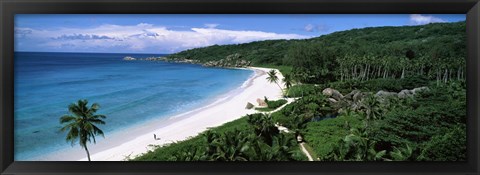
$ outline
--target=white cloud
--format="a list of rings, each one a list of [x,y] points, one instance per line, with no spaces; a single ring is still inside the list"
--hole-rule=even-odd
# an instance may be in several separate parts
[[[446,21],[440,18],[439,18],[432,16],[417,14],[414,14],[410,15],[410,23],[414,25],[422,25],[432,23],[446,22]]]
[[[330,28],[328,26],[320,24],[318,25],[311,24],[307,24],[306,26],[305,24],[304,30],[307,32],[326,32],[330,30]]]
[[[161,53],[174,52],[197,47],[203,47],[218,44],[233,44],[244,43],[253,41],[279,39],[297,39],[310,38],[311,36],[300,35],[296,34],[280,34],[271,32],[234,30],[216,29],[217,25],[210,25],[205,28],[192,28],[189,30],[172,30],[162,26],[157,26],[145,23],[141,23],[136,25],[113,25],[107,24],[85,29],[75,28],[63,28],[55,30],[38,30],[30,28],[15,28],[19,31],[29,31],[29,34],[19,40],[24,41],[28,40],[38,42],[37,49],[46,50],[49,48],[58,49],[74,49],[77,51],[85,51],[108,50],[123,49],[120,51],[143,51]],[[26,50],[19,47],[19,50]],[[24,46],[16,45],[20,47]]]
[[[313,32],[315,28],[316,27],[312,24],[308,24],[304,27],[305,31],[309,32]]]
[[[216,24],[211,23],[207,24],[204,24],[205,27],[210,28],[215,28],[219,26],[219,24]]]

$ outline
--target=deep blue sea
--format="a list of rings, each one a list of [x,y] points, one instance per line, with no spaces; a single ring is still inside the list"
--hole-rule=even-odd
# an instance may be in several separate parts
[[[29,160],[34,160],[39,156],[43,156],[62,149],[80,149],[78,144],[74,147],[65,141],[65,133],[59,132],[60,127],[59,118],[63,115],[68,114],[68,105],[80,99],[87,99],[89,104],[99,103],[101,107],[97,113],[107,115],[106,125],[99,125],[106,134],[120,131],[126,127],[143,123],[154,119],[167,117],[194,109],[210,102],[217,97],[241,86],[254,73],[249,70],[210,68],[203,67],[199,65],[162,62],[140,61],[124,61],[122,57],[129,56],[144,58],[151,56],[163,56],[159,54],[110,54],[88,53],[46,53],[16,52],[15,57],[14,109],[15,139],[14,144],[16,161]]]

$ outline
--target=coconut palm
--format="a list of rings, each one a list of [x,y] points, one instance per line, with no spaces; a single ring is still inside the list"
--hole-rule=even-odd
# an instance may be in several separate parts
[[[380,119],[382,114],[381,111],[381,105],[380,103],[374,95],[369,95],[360,101],[360,111],[362,111],[365,115],[365,124],[367,127],[369,123],[374,120]]]
[[[212,155],[213,160],[220,161],[248,161],[249,159],[248,153],[250,148],[251,142],[250,143],[251,137],[239,130],[235,130],[233,131],[229,131],[222,135],[218,139],[219,141],[215,143],[217,147],[216,152]]]
[[[270,145],[267,144],[261,140],[259,139],[255,139],[251,145],[252,146],[250,151],[252,156],[250,157],[250,161],[270,161],[274,159],[276,153],[275,151],[277,150],[273,150]]]
[[[277,75],[276,74],[276,70],[273,69],[271,70],[267,73],[268,75],[267,80],[271,83],[276,83],[278,87],[282,90],[281,86],[278,83],[279,79]]]
[[[376,141],[372,141],[369,143],[368,152],[367,150],[366,160],[371,161],[378,161],[385,160],[384,156],[386,155],[386,150],[383,150],[379,151],[375,150],[375,147]]]
[[[93,140],[94,143],[96,143],[95,136],[100,135],[104,137],[104,134],[102,130],[95,125],[100,124],[104,125],[106,123],[101,119],[105,119],[107,117],[105,115],[101,115],[95,114],[100,107],[99,104],[95,103],[88,107],[88,100],[80,100],[76,103],[73,103],[68,106],[69,112],[72,114],[68,115],[65,115],[60,118],[60,123],[64,126],[59,130],[63,132],[68,130],[66,137],[66,141],[71,143],[73,147],[77,140],[81,147],[85,149],[89,161],[91,161],[89,151],[87,147],[87,142],[91,142]]]
[[[272,143],[272,147],[274,151],[272,152],[276,153],[276,157],[275,155],[277,161],[286,160],[287,160],[291,159],[292,155],[294,152],[294,146],[296,143],[295,139],[291,136],[287,136],[283,134],[281,134],[274,137],[273,136]]]
[[[299,81],[296,83],[301,84],[303,83],[301,82],[305,82],[307,80],[308,76],[308,74],[304,72],[302,72],[298,71],[300,72],[295,72],[293,76],[295,77],[293,78]]]
[[[250,155],[251,155],[250,160],[253,161],[280,161],[291,160],[294,153],[294,149],[295,141],[293,137],[288,137],[283,134],[279,134],[281,135],[274,136],[271,143],[266,143],[258,139],[254,140],[251,144]]]
[[[203,134],[205,142],[207,143],[206,152],[207,155],[214,155],[216,152],[217,146],[219,141],[220,135],[216,133],[217,132],[210,130],[208,130]]]
[[[339,116],[342,116],[348,118],[359,118],[360,116],[359,114],[350,108],[346,108],[346,109],[341,110],[341,112],[339,112]],[[345,121],[344,126],[345,129],[349,129],[351,128],[350,125],[349,121]]]
[[[288,91],[289,91],[291,86],[292,86],[293,80],[291,75],[289,74],[285,74],[283,80],[283,81],[285,84],[285,86],[287,90],[286,94],[288,95],[289,94]]]
[[[202,153],[198,148],[196,148],[192,150],[183,150],[178,152],[169,159],[171,161],[205,161],[207,160],[207,156]]]
[[[343,140],[343,144],[342,146],[344,147],[343,152],[344,150],[343,155],[342,157],[348,160],[356,160],[358,161],[363,159],[367,153],[368,148],[369,144],[369,141],[367,137],[368,135],[367,131],[363,129],[352,128],[349,135],[345,136]]]
[[[279,134],[279,129],[275,126],[274,122],[271,117],[264,113],[260,113],[262,114],[257,114],[249,115],[247,120],[249,124],[253,126],[255,134],[259,137],[263,138],[263,140],[267,143],[272,143],[272,137]]]
[[[405,145],[407,146],[398,148],[399,147],[394,147],[393,151],[391,153],[390,151],[390,156],[396,161],[403,161],[410,160],[412,157],[413,153],[413,149],[407,144]]]
[[[365,161],[363,160],[374,161],[383,160],[383,158],[386,154],[386,150],[376,151],[375,148],[376,141],[369,138],[369,133],[366,128],[362,128],[358,129],[356,128],[352,128],[349,135],[348,135],[342,140],[343,144],[343,148],[339,151],[341,156],[345,160]]]

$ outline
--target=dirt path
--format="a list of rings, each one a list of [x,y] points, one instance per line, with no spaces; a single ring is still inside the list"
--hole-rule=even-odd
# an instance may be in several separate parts
[[[286,106],[287,105],[297,100],[298,99],[300,98],[285,98],[286,101],[287,99],[287,103],[286,103],[283,105],[274,110],[267,112],[265,113],[269,115],[280,110]]]
[[[269,112],[266,112],[264,113],[269,115],[269,116],[273,113],[278,111],[285,107],[287,105],[297,100],[299,98],[287,98],[287,103],[281,106],[274,110]],[[300,147],[302,152],[307,156],[309,162],[310,161],[314,161],[314,160],[311,155],[307,150],[304,145],[305,143],[304,144],[303,142],[299,144]],[[274,125],[282,132],[288,133],[290,132],[289,129],[283,126],[276,124]]]

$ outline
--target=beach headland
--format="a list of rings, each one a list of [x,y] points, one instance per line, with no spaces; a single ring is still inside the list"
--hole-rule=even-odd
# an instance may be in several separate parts
[[[195,136],[211,127],[215,127],[240,118],[248,114],[256,113],[255,109],[244,109],[248,102],[257,105],[256,101],[258,98],[262,99],[266,97],[274,100],[282,98],[282,92],[276,84],[268,82],[266,72],[270,71],[270,68],[248,67],[256,73],[240,87],[224,95],[216,101],[203,107],[174,116],[166,120],[151,121],[147,124],[140,127],[131,128],[128,132],[120,132],[124,135],[112,135],[101,141],[96,144],[91,144],[91,157],[93,161],[119,161],[138,156],[154,148],[153,145],[159,146],[170,143],[187,139]],[[74,157],[81,156],[76,160],[84,161],[88,160],[83,152],[78,152],[78,155],[68,157]],[[277,69],[277,75],[279,80],[283,80],[283,76]],[[124,137],[117,141],[116,137]]]

